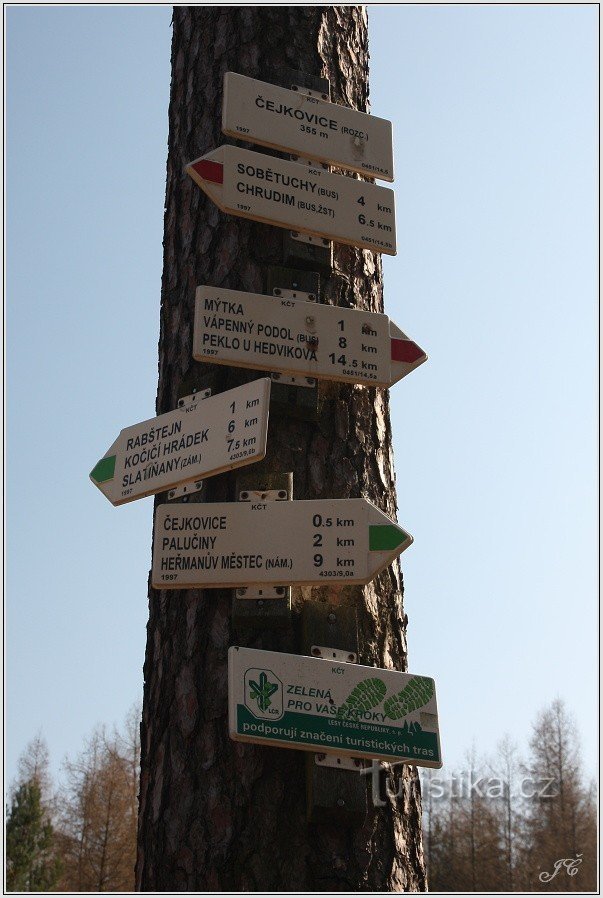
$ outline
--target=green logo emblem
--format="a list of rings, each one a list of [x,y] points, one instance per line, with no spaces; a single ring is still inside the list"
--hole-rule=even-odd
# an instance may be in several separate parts
[[[255,718],[267,720],[280,720],[283,716],[283,697],[284,689],[280,678],[267,668],[250,668],[245,672],[244,683],[244,697],[245,705]]]
[[[250,691],[250,697],[252,701],[257,701],[258,708],[264,712],[272,705],[271,697],[278,689],[278,684],[269,682],[267,675],[262,671],[258,677],[259,682],[252,680],[249,681]]]

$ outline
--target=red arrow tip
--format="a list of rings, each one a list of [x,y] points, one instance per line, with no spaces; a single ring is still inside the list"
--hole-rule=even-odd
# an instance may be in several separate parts
[[[392,338],[391,341],[391,357],[392,361],[408,363],[413,363],[426,355],[425,351],[412,341]]]
[[[223,184],[223,164],[214,162],[213,161],[201,159],[191,165],[191,168],[204,180],[219,184]]]

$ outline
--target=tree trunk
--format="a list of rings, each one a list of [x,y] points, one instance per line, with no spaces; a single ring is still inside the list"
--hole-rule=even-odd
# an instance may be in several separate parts
[[[232,743],[227,731],[227,649],[235,643],[299,653],[294,627],[280,633],[251,631],[244,642],[232,627],[230,590],[150,591],[145,668],[137,874],[137,889],[159,891],[424,890],[426,885],[420,827],[421,811],[419,782],[415,767],[404,766],[401,798],[369,813],[363,826],[352,830],[328,822],[306,823],[305,765],[303,752]],[[220,133],[223,72],[230,70],[271,82],[276,69],[283,66],[330,79],[333,100],[367,112],[368,86],[368,42],[366,13],[359,7],[179,7],[174,12],[157,413],[167,412],[204,377],[217,393],[257,377],[256,372],[196,364],[191,355],[195,287],[204,284],[260,293],[266,292],[266,266],[282,264],[282,230],[222,214],[183,171],[185,163],[228,141]],[[387,390],[320,382],[318,422],[270,417],[267,459],[256,471],[293,471],[294,499],[367,497],[393,517],[396,509]],[[367,587],[294,589],[294,620],[305,600],[355,604],[358,610],[360,662],[407,670],[401,573],[396,562]],[[381,258],[377,254],[335,244],[333,275],[322,279],[321,302],[383,312]],[[202,501],[232,501],[236,474],[225,474],[206,481]]]

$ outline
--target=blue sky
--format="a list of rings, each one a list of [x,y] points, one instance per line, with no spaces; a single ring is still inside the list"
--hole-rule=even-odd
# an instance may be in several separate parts
[[[384,259],[386,312],[430,355],[429,361],[390,392],[400,521],[416,539],[404,558],[411,670],[437,678],[444,758],[456,764],[472,741],[488,752],[506,730],[523,743],[538,708],[560,695],[579,722],[587,771],[594,772],[597,747],[597,415],[598,403],[597,10],[596,6],[372,6],[369,11],[372,112],[394,122],[398,256]],[[40,728],[48,740],[55,770],[97,722],[118,722],[141,693],[152,524],[152,498],[114,509],[88,481],[88,472],[122,428],[154,414],[170,68],[170,7],[106,7],[12,7],[7,10],[7,533],[7,774],[13,776],[18,754]]]

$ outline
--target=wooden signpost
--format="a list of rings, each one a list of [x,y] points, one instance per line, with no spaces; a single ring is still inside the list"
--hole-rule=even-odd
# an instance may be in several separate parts
[[[304,585],[347,584],[366,584],[405,550],[413,541],[413,537],[366,499],[324,499],[286,502],[262,501],[176,505],[162,505],[156,508],[152,573],[153,586],[164,589],[201,588],[223,588],[254,584]]]
[[[328,102],[300,91],[292,90],[227,71],[224,76],[222,131],[225,135],[291,153],[312,160],[333,164],[364,175],[394,181],[392,130],[391,122],[338,104]]]
[[[211,398],[191,397],[180,408],[124,429],[91,472],[89,477],[113,505],[119,505],[187,483],[258,461],[265,456],[269,408],[270,382],[269,378],[261,378]]]
[[[233,646],[228,654],[229,698],[229,733],[233,740],[347,757],[401,761],[433,768],[442,766],[434,679],[350,663]]]
[[[386,315],[298,300],[268,296],[201,285],[196,292],[193,356],[195,360],[372,386],[390,387],[428,359],[425,351],[405,335]]]
[[[188,164],[186,168],[187,173],[221,210],[227,213],[390,255],[396,255],[395,201],[393,190],[372,183],[330,173],[320,168],[314,168],[232,146],[224,145]]]

